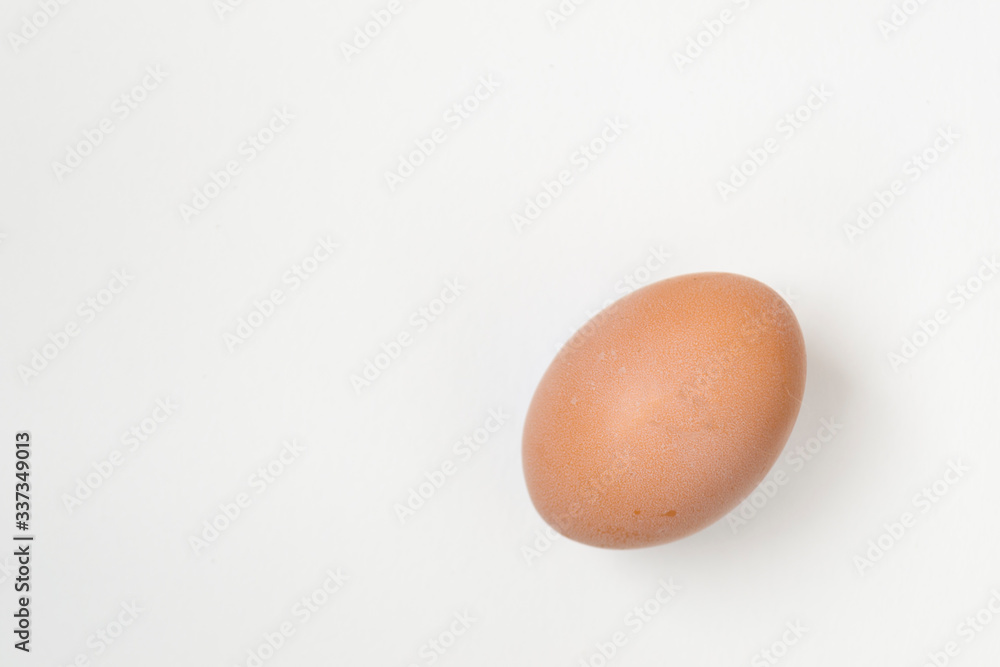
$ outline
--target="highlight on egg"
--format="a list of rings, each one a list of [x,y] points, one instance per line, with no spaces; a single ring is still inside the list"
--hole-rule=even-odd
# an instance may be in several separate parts
[[[566,537],[589,545],[611,548],[634,548],[663,544],[689,535],[722,518],[753,491],[777,459],[792,430],[800,408],[806,378],[806,353],[801,329],[789,305],[773,289],[751,278],[729,273],[697,273],[670,278],[632,292],[593,317],[560,350],[539,383],[526,416],[522,446],[524,475],[532,502],[545,521]]]

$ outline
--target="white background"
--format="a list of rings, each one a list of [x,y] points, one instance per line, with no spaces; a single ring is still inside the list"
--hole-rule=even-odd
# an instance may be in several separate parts
[[[808,630],[793,646],[775,648],[783,665],[920,665],[952,640],[959,650],[948,664],[985,665],[1000,655],[1000,618],[971,635],[959,627],[999,590],[997,386],[1000,281],[975,282],[1000,245],[1000,52],[996,40],[1000,6],[987,0],[927,1],[899,29],[883,35],[890,1],[590,2],[552,27],[557,2],[406,2],[368,46],[348,59],[342,48],[385,2],[247,2],[222,15],[210,0],[153,3],[73,1],[45,21],[38,0],[15,0],[0,11],[0,189],[0,438],[0,537],[12,545],[14,433],[32,432],[33,653],[12,649],[13,562],[5,545],[0,560],[3,665],[250,665],[264,635],[291,621],[296,632],[265,665],[428,665],[430,646],[462,612],[476,619],[434,665],[602,665],[598,646],[622,631],[628,638],[609,665],[772,665],[761,654],[795,621]],[[799,317],[809,354],[805,401],[787,451],[806,445],[825,417],[844,425],[800,471],[781,458],[788,479],[745,525],[718,524],[678,543],[626,553],[548,539],[526,492],[520,466],[520,429],[535,385],[560,344],[598,308],[625,292],[621,284],[707,270],[745,273],[782,291]],[[391,190],[384,176],[439,126],[447,138],[404,183]],[[276,287],[287,297],[266,322],[232,351],[224,338]],[[717,185],[772,136],[779,148],[735,194],[723,198]],[[399,333],[413,333],[412,343],[360,393],[350,381]],[[458,470],[405,522],[394,508],[449,459]],[[181,208],[231,159],[242,169],[203,211],[186,221]],[[197,555],[189,540],[242,492],[253,502]],[[511,220],[564,168],[574,180],[527,228]],[[469,461],[454,455],[453,444],[483,425],[491,408],[510,418]],[[304,625],[292,608],[339,568],[349,579]],[[327,236],[340,247],[295,291],[282,277]],[[292,439],[306,449],[259,495],[249,479]],[[179,406],[134,453],[121,440],[167,397]],[[581,173],[572,156],[616,117],[628,127]],[[860,236],[845,229],[898,178],[906,191]],[[252,162],[240,145],[267,125],[276,108],[295,117]],[[499,85],[458,128],[445,123],[444,113],[475,91],[481,76]],[[77,310],[123,269],[134,278],[91,322]],[[949,128],[960,137],[915,181],[905,165]],[[106,117],[114,129],[62,179],[54,169]],[[692,62],[679,68],[676,58],[726,8],[734,19]],[[637,631],[626,615],[655,595],[662,579],[682,589]],[[452,280],[463,292],[422,332],[410,320]],[[925,512],[913,500],[949,470],[949,460],[969,469]],[[777,123],[808,101],[815,86],[833,95],[788,137]],[[948,318],[905,364],[889,362],[940,308]],[[124,461],[79,504],[66,501],[118,449]],[[139,617],[108,647],[95,637],[113,625],[123,602],[140,604]],[[31,358],[71,322],[80,330],[33,376]],[[916,519],[898,540],[882,534],[907,511]],[[122,94],[146,98],[121,119],[113,109]],[[858,564],[878,538],[892,547],[869,566]],[[157,66],[167,75],[153,90],[131,92]],[[671,255],[665,266],[644,270],[651,248]]]

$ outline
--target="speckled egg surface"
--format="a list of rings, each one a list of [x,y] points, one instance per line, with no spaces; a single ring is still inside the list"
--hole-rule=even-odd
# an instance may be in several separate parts
[[[542,517],[564,536],[589,545],[618,549],[651,546],[682,538],[713,523],[739,504],[763,479],[787,441],[799,410],[805,384],[806,362],[803,336],[791,308],[775,291],[753,279],[729,273],[699,273],[667,279],[631,293],[596,315],[564,346],[541,379],[528,411],[523,436],[523,466],[530,497]]]

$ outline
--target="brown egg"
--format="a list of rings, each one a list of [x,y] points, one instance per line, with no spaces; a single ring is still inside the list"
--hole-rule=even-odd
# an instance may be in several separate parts
[[[523,465],[530,497],[542,517],[564,536],[589,545],[612,548],[646,547],[676,540],[710,525],[739,504],[763,479],[787,441],[800,408],[806,373],[805,347],[800,327],[789,305],[773,290],[752,278],[726,273],[699,273],[664,280],[631,293],[595,316],[562,348],[540,381],[527,414],[523,437]]]

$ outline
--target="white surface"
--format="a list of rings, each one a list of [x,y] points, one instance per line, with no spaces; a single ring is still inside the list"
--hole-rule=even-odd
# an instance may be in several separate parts
[[[265,665],[428,665],[427,645],[465,611],[476,620],[435,665],[580,665],[620,630],[628,637],[610,665],[771,665],[759,654],[796,621],[808,629],[778,665],[920,665],[952,640],[961,651],[948,664],[985,665],[1000,655],[1000,617],[969,638],[960,626],[1000,590],[996,422],[1000,280],[993,280],[959,310],[951,292],[999,250],[1000,4],[983,0],[929,2],[887,39],[877,25],[894,11],[892,2],[588,2],[553,30],[545,16],[551,2],[409,2],[351,63],[339,47],[385,3],[246,2],[220,19],[210,0],[155,3],[69,2],[15,54],[8,38],[40,5],[21,0],[3,6],[0,301],[2,540],[13,534],[13,433],[33,434],[33,653],[12,650],[12,576],[2,569],[3,664],[176,665],[248,665],[248,654],[287,620],[296,632]],[[671,255],[651,280],[708,269],[757,277],[788,295],[804,330],[809,357],[807,395],[787,451],[806,444],[827,417],[844,426],[801,471],[782,458],[788,482],[737,532],[723,521],[680,543],[630,552],[601,551],[558,538],[537,559],[526,556],[544,525],[529,503],[520,468],[520,428],[534,387],[558,346],[646,262],[653,247]],[[510,218],[564,168],[574,181],[534,223],[518,234]],[[246,491],[253,504],[199,556],[188,543],[225,504]],[[772,136],[778,149],[740,191],[723,202],[716,183]],[[223,338],[275,287],[287,297],[270,319],[232,353]],[[393,507],[450,458],[458,471],[402,526]],[[411,345],[360,395],[349,379],[401,332],[414,334]],[[906,189],[886,214],[852,243],[843,228],[898,177]],[[439,126],[447,139],[393,192],[383,174]],[[179,210],[230,159],[242,170],[205,211],[185,223]],[[673,55],[726,7],[735,19],[692,65],[679,70]],[[939,308],[949,319],[911,361],[894,370],[887,358]],[[81,330],[38,376],[23,381],[17,369],[71,321]],[[115,129],[61,181],[52,165],[107,116]],[[880,561],[860,572],[855,559],[907,510],[916,521]],[[292,607],[339,567],[350,579],[304,625]],[[165,397],[180,406],[135,453],[120,440]],[[328,235],[340,248],[297,290],[282,276]],[[250,478],[289,438],[306,448],[261,494]],[[961,136],[919,180],[911,181],[903,164],[933,143],[941,127]],[[492,408],[510,418],[469,461],[454,455],[453,444],[483,424]],[[123,268],[135,278],[91,323],[76,309]],[[64,498],[116,449],[123,464],[71,513]],[[582,173],[572,155],[617,117],[629,127]],[[268,123],[277,108],[295,119],[251,162],[240,143]],[[822,85],[833,95],[791,138],[776,125]],[[425,331],[409,319],[456,278],[465,290]],[[500,86],[456,129],[443,114],[475,89],[481,76]],[[114,620],[122,603],[139,602],[140,616],[99,656],[95,634]],[[662,579],[682,588],[638,633],[630,610],[655,595]],[[950,459],[970,468],[926,513],[913,497],[947,473]],[[167,75],[125,119],[113,104],[158,66]]]

